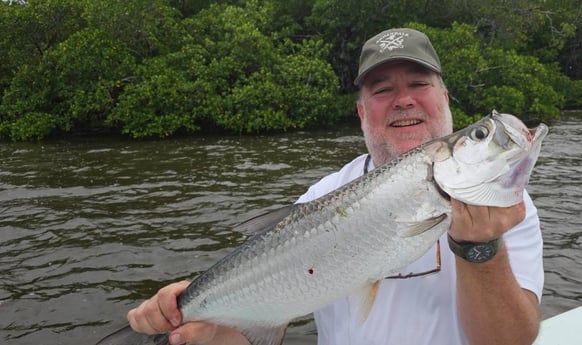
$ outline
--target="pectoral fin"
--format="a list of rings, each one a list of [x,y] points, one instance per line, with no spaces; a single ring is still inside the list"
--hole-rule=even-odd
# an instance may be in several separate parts
[[[376,281],[367,285],[356,294],[356,314],[359,318],[362,324],[366,321],[370,313],[375,302],[380,283],[380,281]]]
[[[283,341],[286,331],[288,324],[286,324],[276,327],[255,327],[241,330],[241,332],[247,339],[251,345],[281,345]]]
[[[447,218],[447,214],[441,214],[441,215],[426,219],[422,221],[408,224],[403,230],[399,232],[399,236],[404,238],[419,235],[433,228],[439,224]]]

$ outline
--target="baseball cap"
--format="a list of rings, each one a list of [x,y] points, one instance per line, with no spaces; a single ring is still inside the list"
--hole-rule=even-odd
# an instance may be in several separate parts
[[[396,60],[406,60],[415,62],[440,74],[441,70],[440,60],[429,39],[424,33],[413,29],[405,28],[396,28],[384,31],[369,39],[363,46],[360,57],[358,75],[354,82],[355,85],[359,87],[367,74],[375,67],[386,62]]]

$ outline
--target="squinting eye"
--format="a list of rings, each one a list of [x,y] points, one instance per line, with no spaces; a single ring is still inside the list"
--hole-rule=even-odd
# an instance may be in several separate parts
[[[425,82],[416,82],[411,85],[413,87],[422,87],[430,85],[429,83]]]
[[[483,126],[482,126],[472,130],[471,135],[471,137],[472,139],[481,140],[487,137],[489,133],[489,129],[487,127]]]
[[[378,94],[391,92],[392,89],[387,87],[383,88],[382,88],[374,91],[374,94]]]

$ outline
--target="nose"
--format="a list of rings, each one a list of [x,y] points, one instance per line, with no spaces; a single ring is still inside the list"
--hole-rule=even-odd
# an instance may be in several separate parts
[[[397,92],[394,102],[394,108],[398,110],[407,109],[411,109],[414,105],[414,100],[410,92],[406,89],[402,89]]]

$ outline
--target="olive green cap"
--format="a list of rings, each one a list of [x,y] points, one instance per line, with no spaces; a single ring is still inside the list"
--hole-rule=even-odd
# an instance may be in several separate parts
[[[406,60],[415,62],[436,72],[441,74],[441,66],[439,58],[428,37],[423,33],[416,30],[405,28],[398,28],[384,31],[369,39],[363,46],[360,57],[358,75],[354,82],[356,86],[360,87],[365,77],[371,70],[379,65],[389,61],[398,60]]]

